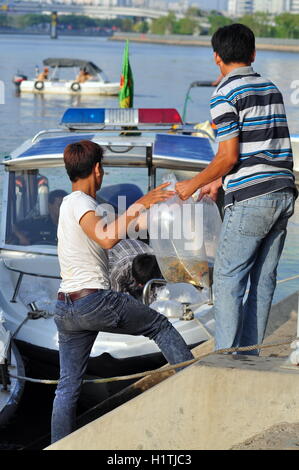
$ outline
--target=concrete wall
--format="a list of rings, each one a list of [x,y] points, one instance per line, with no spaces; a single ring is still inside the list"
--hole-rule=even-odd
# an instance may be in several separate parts
[[[47,448],[51,450],[62,449],[77,450],[82,449],[133,450],[188,450],[197,449],[201,450],[228,449],[276,424],[284,422],[293,423],[299,422],[299,371],[283,368],[286,359],[266,357],[219,355],[213,355],[178,373],[139,396]]]

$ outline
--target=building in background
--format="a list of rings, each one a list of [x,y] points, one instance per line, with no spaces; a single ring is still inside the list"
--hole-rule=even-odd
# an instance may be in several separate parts
[[[227,11],[229,15],[236,16],[241,16],[245,14],[249,14],[257,12],[267,12],[270,14],[277,15],[286,12],[294,13],[299,14],[299,0],[228,0],[228,4]]]
[[[299,14],[299,0],[289,0],[286,2],[290,4],[289,6],[289,10],[287,11],[291,11],[289,12]]]
[[[288,11],[288,5],[289,1],[285,0],[254,0],[254,12],[265,12],[276,15]]]
[[[229,0],[228,3],[228,14],[234,16],[240,16],[253,13],[254,9],[254,7],[253,0]]]

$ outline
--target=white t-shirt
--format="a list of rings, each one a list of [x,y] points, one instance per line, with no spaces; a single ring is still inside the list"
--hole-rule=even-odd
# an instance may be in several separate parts
[[[90,211],[96,211],[97,203],[93,198],[81,191],[75,191],[64,198],[60,208],[60,212],[58,226],[58,255],[60,266],[62,281],[58,291],[68,293],[87,288],[110,289],[108,262],[108,256],[105,250],[87,236],[79,224],[80,220],[84,214]]]

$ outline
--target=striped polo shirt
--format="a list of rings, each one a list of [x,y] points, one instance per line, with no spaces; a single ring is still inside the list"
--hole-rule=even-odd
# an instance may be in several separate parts
[[[239,136],[239,160],[232,170],[223,179],[223,186],[225,193],[225,206],[231,205],[236,201],[241,201],[289,187],[296,191],[293,172],[293,158],[289,132],[282,95],[276,86],[270,81],[255,73],[252,67],[247,66],[235,69],[222,80],[212,96],[210,104],[212,119],[217,128],[217,141],[221,142]]]

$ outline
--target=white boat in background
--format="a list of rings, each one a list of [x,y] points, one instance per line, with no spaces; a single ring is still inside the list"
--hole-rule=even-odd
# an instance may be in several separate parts
[[[118,95],[120,88],[119,82],[110,82],[101,69],[97,65],[92,62],[78,59],[58,58],[48,58],[43,61],[44,66],[50,68],[49,77],[45,80],[40,80],[37,78],[29,79],[24,75],[20,74],[15,76],[13,80],[19,92],[24,93],[59,94],[86,95],[109,95],[114,96]],[[80,70],[85,70],[89,77],[87,81],[81,83],[77,78]],[[72,78],[61,78],[61,71],[65,72],[72,68]]]
[[[127,206],[138,199],[141,195],[161,182],[164,174],[170,170],[178,174],[182,170],[190,175],[208,165],[214,155],[209,139],[182,134],[191,131],[184,127],[176,110],[154,109],[100,109],[74,108],[66,111],[59,129],[45,130],[24,143],[2,161],[5,168],[3,185],[2,224],[0,235],[0,277],[1,281],[0,306],[4,313],[7,327],[11,332],[17,331],[15,341],[21,353],[27,357],[30,363],[35,362],[43,367],[39,377],[47,378],[47,365],[56,368],[52,378],[57,378],[58,366],[58,344],[57,331],[53,316],[60,276],[55,235],[48,226],[41,231],[35,224],[47,220],[49,213],[48,195],[54,190],[72,191],[63,163],[63,151],[67,144],[86,139],[99,143],[105,150],[103,163],[105,172],[104,183],[97,195],[99,203],[107,202],[117,208],[118,196],[127,195]],[[87,375],[106,377],[137,372],[158,367],[166,362],[155,343],[147,338],[120,334],[100,333],[92,350],[87,371]],[[181,333],[188,345],[192,347],[212,337],[214,330],[214,320],[207,292],[199,291],[187,284],[194,289],[196,301],[180,299],[184,305],[181,315],[171,320],[175,328]],[[30,242],[25,243],[16,233],[22,229]]]

